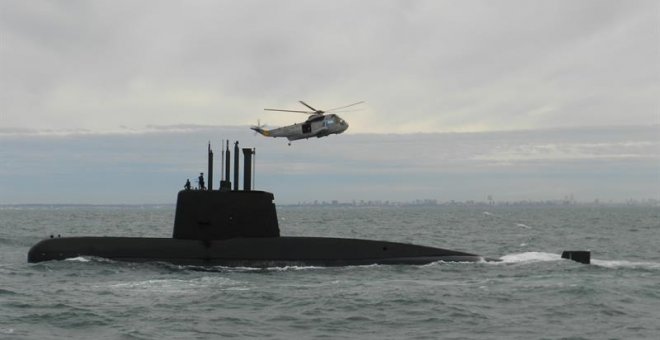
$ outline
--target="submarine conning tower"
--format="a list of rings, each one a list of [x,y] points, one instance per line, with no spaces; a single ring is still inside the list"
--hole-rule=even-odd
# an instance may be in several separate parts
[[[201,184],[197,189],[186,188],[178,193],[173,232],[173,238],[177,239],[200,240],[205,241],[235,238],[252,238],[279,237],[280,233],[273,194],[269,192],[252,190],[255,149],[243,148],[244,160],[244,185],[243,190],[239,190],[238,182],[239,170],[239,164],[238,160],[239,152],[238,141],[234,145],[234,186],[232,191],[230,179],[230,168],[231,153],[228,140],[223,154],[222,179],[218,190],[213,190],[213,153],[209,142],[208,153],[208,189]]]

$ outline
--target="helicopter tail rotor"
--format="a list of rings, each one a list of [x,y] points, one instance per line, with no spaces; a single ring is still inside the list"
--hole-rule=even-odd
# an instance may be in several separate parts
[[[255,130],[255,135],[258,133],[264,136],[270,136],[270,130],[268,130],[264,128],[265,124],[264,125],[260,124],[260,120],[258,120],[256,126],[252,126],[249,128],[253,130],[254,132]]]

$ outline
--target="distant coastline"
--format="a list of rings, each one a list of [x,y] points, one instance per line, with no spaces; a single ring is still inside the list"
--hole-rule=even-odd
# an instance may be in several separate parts
[[[475,207],[534,206],[633,206],[660,207],[660,200],[656,199],[631,199],[624,201],[602,201],[598,200],[588,201],[579,201],[570,199],[558,200],[541,200],[537,201],[533,200],[509,201],[476,201],[472,200],[464,201],[459,201],[453,200],[444,202],[440,202],[434,199],[421,199],[407,202],[385,201],[363,201],[365,200],[347,202],[331,201],[300,202],[295,204],[278,204],[279,206],[288,207],[351,207],[355,208],[368,207],[390,207],[395,208],[418,207],[464,206],[467,207]]]
[[[321,201],[290,203],[275,203],[280,207],[307,208],[407,208],[430,207],[471,207],[478,208],[501,207],[568,207],[572,206],[589,207],[623,207],[628,206],[651,207],[660,207],[660,200],[654,199],[631,199],[623,202],[611,201],[604,202],[596,200],[588,202],[584,201],[549,200],[534,201],[530,200],[493,202],[468,200],[469,201],[450,201],[442,202],[432,199],[425,199],[406,202],[384,201],[367,201],[363,200],[347,202],[333,201]],[[74,203],[62,204],[51,204],[36,203],[32,204],[0,204],[0,210],[21,209],[75,209],[79,208],[128,209],[175,209],[175,203],[151,204],[78,204]]]

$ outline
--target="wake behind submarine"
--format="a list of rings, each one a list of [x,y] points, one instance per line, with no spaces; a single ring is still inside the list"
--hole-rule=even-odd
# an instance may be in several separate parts
[[[254,149],[243,148],[244,161],[243,190],[239,190],[239,151],[238,142],[234,143],[233,189],[230,182],[231,154],[228,142],[224,154],[224,176],[217,191],[213,189],[213,152],[209,143],[207,180],[209,185],[205,189],[201,175],[199,190],[191,190],[190,185],[178,193],[172,238],[116,237],[62,237],[45,239],[34,245],[28,252],[28,262],[32,263],[86,256],[133,262],[164,262],[180,265],[246,267],[321,266],[337,266],[383,264],[426,264],[438,261],[459,262],[499,261],[474,254],[420,245],[373,240],[344,238],[280,236],[277,214],[273,193],[251,189]]]

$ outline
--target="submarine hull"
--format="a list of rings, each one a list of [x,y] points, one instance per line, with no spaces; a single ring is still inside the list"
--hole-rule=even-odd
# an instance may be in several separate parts
[[[491,260],[478,255],[438,248],[393,242],[356,239],[313,237],[287,237],[235,238],[223,240],[193,240],[165,238],[99,237],[68,237],[43,240],[32,247],[27,255],[30,263],[86,256],[100,257],[118,261],[143,262],[155,261],[183,265],[267,267],[276,267],[296,265],[313,266],[334,266],[384,264],[425,264],[438,261],[455,262],[474,262]]]

